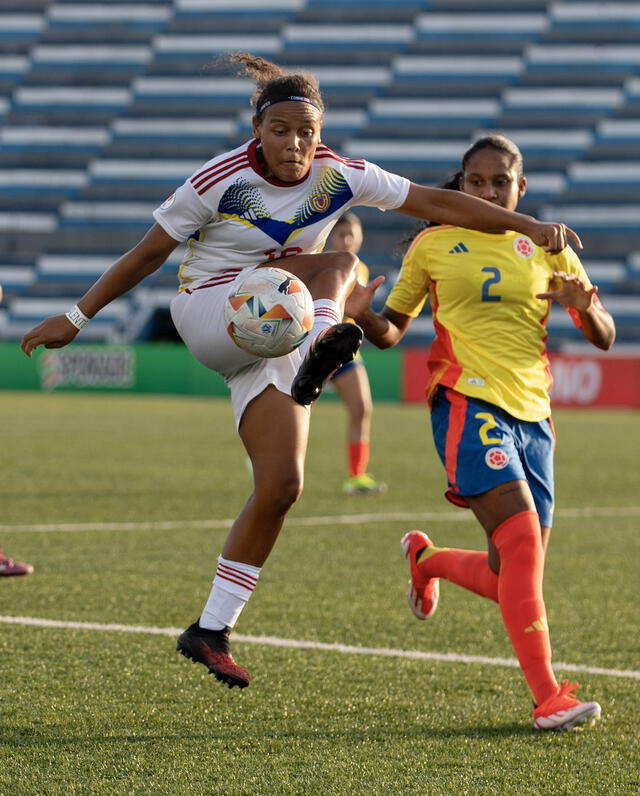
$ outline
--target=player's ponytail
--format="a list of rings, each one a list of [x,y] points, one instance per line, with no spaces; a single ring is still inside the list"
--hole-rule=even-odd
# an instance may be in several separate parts
[[[323,113],[325,106],[317,79],[312,75],[306,72],[290,73],[279,66],[260,57],[244,52],[236,52],[228,55],[226,59],[235,66],[238,73],[252,79],[256,85],[256,90],[251,101],[256,109],[256,117],[260,117],[264,109],[275,101],[288,97],[305,98]]]

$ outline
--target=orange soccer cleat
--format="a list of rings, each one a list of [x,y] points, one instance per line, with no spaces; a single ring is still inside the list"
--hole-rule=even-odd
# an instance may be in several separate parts
[[[437,609],[439,598],[439,577],[426,578],[420,571],[419,565],[416,561],[417,555],[426,547],[432,546],[432,542],[426,534],[420,531],[414,530],[406,534],[401,541],[403,552],[409,562],[411,573],[407,593],[408,604],[413,614],[420,620],[431,618]]]
[[[577,700],[572,692],[578,687],[578,683],[570,684],[568,680],[564,680],[557,693],[547,699],[533,711],[535,729],[563,731],[591,727],[601,718],[601,706],[596,702],[581,702]]]

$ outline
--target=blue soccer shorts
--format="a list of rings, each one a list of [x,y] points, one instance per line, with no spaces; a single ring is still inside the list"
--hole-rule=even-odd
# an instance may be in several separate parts
[[[354,358],[350,361],[344,364],[338,368],[331,374],[330,379],[332,381],[356,367],[365,365],[359,352],[357,352]]]
[[[482,494],[503,483],[514,480],[525,480],[529,485],[542,526],[551,527],[554,501],[553,457],[555,445],[555,435],[551,417],[536,423],[519,420],[494,404],[466,396],[453,390],[439,387],[432,401],[431,418],[434,441],[448,478],[448,489],[444,496],[457,506],[469,507],[464,497]]]

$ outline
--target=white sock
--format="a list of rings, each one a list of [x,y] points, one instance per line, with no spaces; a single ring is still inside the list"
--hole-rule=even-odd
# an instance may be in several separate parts
[[[233,627],[256,585],[261,569],[245,563],[226,560],[220,555],[217,560],[218,566],[210,594],[199,621],[200,627],[213,630],[220,630],[226,627]]]
[[[319,299],[314,301],[314,322],[310,332],[298,349],[303,359],[313,342],[321,331],[343,321],[343,314],[337,302],[330,299]]]

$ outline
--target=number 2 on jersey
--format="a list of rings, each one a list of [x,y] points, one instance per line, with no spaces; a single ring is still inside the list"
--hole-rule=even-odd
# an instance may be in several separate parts
[[[483,273],[488,273],[489,275],[482,284],[482,301],[494,302],[501,301],[501,297],[502,296],[490,293],[490,287],[500,282],[501,278],[501,274],[499,269],[494,267],[485,267],[481,269]]]

